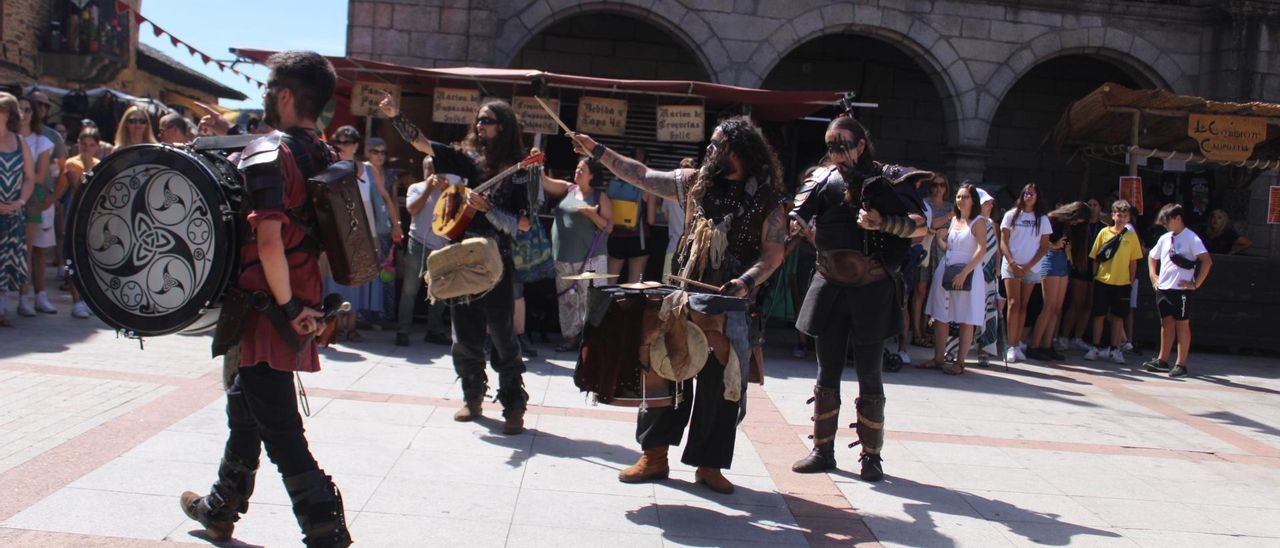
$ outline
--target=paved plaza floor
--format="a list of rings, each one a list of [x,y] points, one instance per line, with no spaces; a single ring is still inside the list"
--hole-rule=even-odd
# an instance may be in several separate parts
[[[1278,546],[1280,537],[1280,364],[1274,359],[1211,355],[1194,355],[1192,378],[1174,380],[1140,371],[1136,357],[1127,365],[1083,361],[1076,352],[1064,363],[973,368],[959,378],[912,368],[887,374],[886,481],[870,485],[857,479],[857,449],[847,449],[857,384],[847,370],[835,473],[804,476],[791,473],[789,464],[806,453],[814,361],[793,359],[783,345],[770,349],[765,385],[752,385],[729,476],[738,491],[725,497],[693,483],[693,469],[673,463],[672,479],[650,484],[620,484],[616,472],[636,461],[635,410],[595,405],[573,385],[571,357],[542,344],[525,377],[531,403],[524,436],[502,436],[499,405],[486,404],[484,421],[453,422],[460,395],[446,347],[418,342],[407,348],[392,346],[393,333],[366,331],[367,340],[323,351],[323,372],[303,376],[312,412],[305,425],[317,460],[341,488],[353,537],[361,546],[610,546],[1021,546],[1025,545],[1138,546]],[[0,546],[153,546],[206,543],[197,525],[182,514],[176,501],[183,490],[206,491],[214,477],[226,432],[219,362],[208,358],[209,338],[176,336],[148,339],[143,350],[94,321],[72,320],[65,296],[58,315],[12,319],[16,327],[0,330]],[[237,525],[233,546],[300,546],[299,533],[278,475],[265,457],[250,511]]]

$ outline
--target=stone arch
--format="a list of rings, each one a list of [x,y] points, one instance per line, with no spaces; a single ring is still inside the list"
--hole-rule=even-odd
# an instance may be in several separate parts
[[[960,136],[960,121],[966,112],[961,103],[961,96],[973,86],[973,78],[955,48],[928,23],[905,12],[890,8],[844,4],[816,8],[796,17],[776,30],[755,49],[738,78],[738,85],[758,87],[769,73],[791,52],[812,40],[828,35],[846,33],[868,36],[889,43],[913,59],[924,71],[936,89],[943,105],[948,145],[958,144]]]
[[[1129,71],[1150,86],[1169,89],[1177,93],[1192,93],[1191,79],[1180,66],[1149,41],[1120,29],[1097,27],[1049,32],[1038,36],[1010,55],[986,82],[986,90],[981,93],[974,116],[987,125],[1008,93],[1017,82],[1034,68],[1052,59],[1072,55],[1081,55],[1101,59]],[[983,126],[981,134],[968,136],[979,142],[985,142],[987,128]]]
[[[537,35],[559,21],[578,16],[605,13],[628,16],[653,25],[664,31],[690,50],[706,73],[721,81],[725,62],[715,63],[717,59],[728,59],[724,47],[703,18],[695,11],[687,9],[680,2],[660,2],[652,6],[643,0],[588,1],[579,3],[562,0],[537,0],[513,11],[499,31],[495,51],[496,66],[508,66],[525,46]],[[718,51],[720,55],[707,55]]]

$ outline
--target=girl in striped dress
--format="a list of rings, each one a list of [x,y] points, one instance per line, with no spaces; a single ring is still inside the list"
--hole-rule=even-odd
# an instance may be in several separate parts
[[[17,135],[20,116],[18,101],[12,94],[0,92],[0,327],[12,327],[7,318],[9,292],[17,291],[27,280],[28,261],[26,251],[25,216],[24,207],[34,190],[35,175],[30,151]]]

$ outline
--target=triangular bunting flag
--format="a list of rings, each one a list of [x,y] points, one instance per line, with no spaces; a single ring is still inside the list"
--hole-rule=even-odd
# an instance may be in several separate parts
[[[174,47],[178,47],[182,42],[175,36],[171,35],[171,42]]]
[[[131,10],[128,4],[122,0],[116,0],[115,5],[117,13],[123,13]]]
[[[217,63],[217,64],[220,70],[221,71],[225,71],[227,67],[224,63],[220,62]]]
[[[211,59],[208,55],[201,53],[199,54],[202,59],[203,63],[207,65],[208,64],[210,63]]]
[[[160,27],[153,22],[147,21],[153,27],[153,31],[154,35],[158,38],[159,37],[166,32]]]
[[[190,54],[194,56],[198,54],[197,50],[192,46],[188,44],[186,44],[186,46]]]

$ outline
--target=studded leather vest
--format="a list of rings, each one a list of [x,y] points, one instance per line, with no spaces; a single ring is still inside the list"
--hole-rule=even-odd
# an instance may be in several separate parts
[[[710,267],[696,280],[716,286],[742,274],[760,258],[764,224],[770,212],[782,202],[782,194],[771,185],[759,183],[752,177],[745,182],[718,179],[695,201],[693,194],[688,198],[688,209],[693,212],[694,220],[701,218],[708,219],[717,224],[729,218],[729,227],[724,259],[718,269]],[[677,260],[677,271],[690,260],[690,248],[682,245]],[[687,227],[683,238],[691,237]]]

